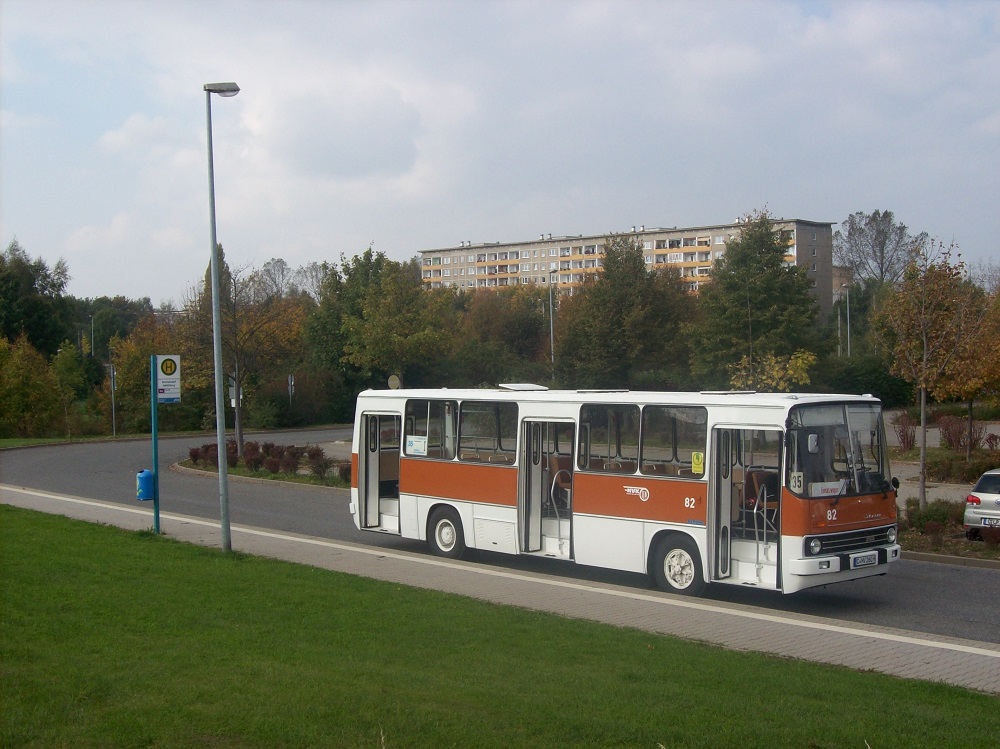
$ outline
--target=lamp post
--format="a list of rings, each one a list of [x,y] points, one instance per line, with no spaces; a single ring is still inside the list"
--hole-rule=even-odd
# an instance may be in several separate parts
[[[232,82],[205,84],[207,121],[209,200],[211,247],[211,280],[212,296],[215,397],[217,436],[221,540],[223,551],[232,551],[228,501],[228,469],[225,431],[224,388],[225,375],[222,362],[221,314],[218,247],[216,229],[215,197],[211,105],[211,95],[215,93],[223,97],[234,97],[240,90],[237,84]]]
[[[555,361],[554,356],[554,334],[553,311],[553,294],[552,287],[554,282],[553,277],[554,273],[558,278],[558,272],[550,270],[548,274],[549,282],[549,305],[550,339],[551,363],[553,370],[553,377],[554,375],[554,365]]]
[[[851,358],[851,333],[850,310],[850,288],[849,284],[842,284],[842,288],[846,288],[847,308],[847,357]]]

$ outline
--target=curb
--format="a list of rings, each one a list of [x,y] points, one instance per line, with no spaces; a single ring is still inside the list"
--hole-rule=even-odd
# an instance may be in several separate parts
[[[930,553],[909,551],[904,550],[901,555],[903,559],[915,561],[929,562],[976,568],[995,569],[1000,570],[1000,561],[996,560],[982,559]]]

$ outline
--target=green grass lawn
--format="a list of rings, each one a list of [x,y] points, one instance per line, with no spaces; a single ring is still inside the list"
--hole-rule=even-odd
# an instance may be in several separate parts
[[[0,747],[543,747],[547,746],[746,747],[980,747],[1000,730],[1000,699],[951,687],[719,649],[660,636],[506,607],[270,560],[186,545],[147,533],[134,533],[0,505]]]

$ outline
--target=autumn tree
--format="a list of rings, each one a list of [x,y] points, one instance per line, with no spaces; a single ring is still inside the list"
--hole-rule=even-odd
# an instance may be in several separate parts
[[[699,296],[700,322],[684,327],[693,349],[692,368],[702,387],[718,387],[732,384],[732,374],[736,373],[741,386],[754,390],[765,385],[769,375],[761,369],[762,362],[773,361],[787,367],[795,354],[799,363],[805,361],[801,352],[815,353],[819,344],[816,329],[817,306],[810,292],[810,282],[802,268],[784,263],[789,238],[776,229],[765,209],[743,218],[739,236],[728,241],[724,256],[715,262],[710,281],[702,285]]]
[[[113,396],[115,403],[115,417],[124,432],[147,432],[151,429],[150,384],[150,360],[152,355],[180,353],[183,357],[182,404],[173,404],[159,412],[159,427],[164,430],[197,428],[201,425],[199,416],[206,404],[192,397],[193,372],[188,371],[189,364],[176,329],[169,321],[149,315],[140,320],[125,338],[115,336],[109,341],[110,359],[116,370],[117,388],[112,397],[111,378],[105,379],[100,394],[100,408],[109,425],[111,421]]]
[[[26,335],[22,334],[12,342],[0,335],[0,437],[41,437],[50,435],[57,426],[59,407],[55,378],[43,355],[32,346]]]
[[[230,268],[220,247],[220,272],[219,285],[223,368],[228,375],[235,399],[235,434],[240,456],[243,450],[244,407],[245,387],[265,378],[270,370],[287,364],[288,360],[299,356],[301,352],[301,332],[311,299],[297,295],[285,296],[284,291],[287,287],[282,261],[270,261],[268,272]],[[204,284],[188,301],[180,327],[193,367],[185,366],[185,371],[200,372],[211,371],[214,388],[214,349],[210,266]],[[208,360],[212,361],[211,370],[207,365]]]
[[[966,459],[971,460],[974,427],[973,410],[974,399],[985,394],[995,395],[1000,393],[1000,347],[996,346],[1000,338],[1000,296],[995,288],[991,293],[977,284],[965,289],[968,296],[969,316],[973,321],[981,316],[983,320],[978,330],[973,331],[961,340],[950,362],[945,366],[943,374],[931,390],[933,396],[938,399],[955,398],[967,401],[967,413]]]
[[[946,248],[939,243],[932,242],[916,249],[900,283],[883,298],[874,322],[877,335],[893,356],[891,368],[894,373],[913,383],[919,392],[921,436],[920,446],[919,499],[921,509],[926,508],[927,394],[943,386],[948,370],[980,334],[986,319],[987,306],[983,304],[983,291],[967,279],[964,263],[954,257],[955,245]]]
[[[546,381],[551,377],[550,362],[549,298],[547,289],[532,285],[519,285],[497,289],[481,289],[465,292],[456,299],[461,321],[454,347],[451,386],[472,386],[517,381]]]
[[[892,211],[875,211],[869,214],[859,211],[852,214],[842,223],[842,228],[833,234],[833,253],[835,263],[851,268],[855,279],[861,281],[872,280],[880,285],[898,282],[917,250],[927,243],[928,237],[926,233],[911,235],[906,225],[896,221]]]

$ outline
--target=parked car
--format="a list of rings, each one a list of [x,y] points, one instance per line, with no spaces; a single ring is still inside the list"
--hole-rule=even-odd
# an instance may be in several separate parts
[[[981,529],[993,527],[1000,528],[1000,468],[988,471],[981,476],[975,485],[971,493],[967,496],[964,517],[964,526],[967,537],[971,540],[979,537]]]

